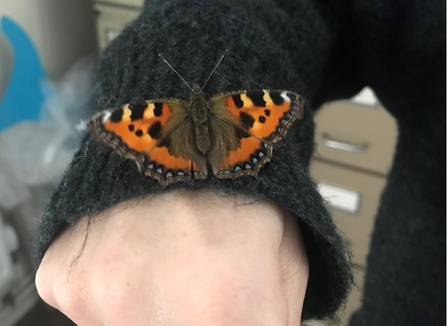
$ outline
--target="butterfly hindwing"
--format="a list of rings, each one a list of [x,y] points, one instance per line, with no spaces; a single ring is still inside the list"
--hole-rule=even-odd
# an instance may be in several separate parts
[[[175,130],[180,125],[186,125],[183,115],[185,105],[188,106],[188,102],[172,99],[137,102],[124,105],[120,108],[110,111],[103,111],[92,117],[87,124],[95,137],[114,148],[121,156],[135,160],[140,171],[158,180],[163,186],[173,182],[191,180],[193,163],[190,155],[183,153],[177,156],[171,154],[168,147],[164,145],[168,136],[165,130]],[[176,141],[181,141],[184,137]]]
[[[273,144],[264,142],[254,137],[253,136],[241,138],[240,143],[240,147],[233,151],[231,151],[224,157],[220,161],[216,166],[213,166],[213,172],[216,177],[221,178],[236,178],[245,175],[251,175],[256,176],[263,165],[269,161],[271,157],[273,148]]]

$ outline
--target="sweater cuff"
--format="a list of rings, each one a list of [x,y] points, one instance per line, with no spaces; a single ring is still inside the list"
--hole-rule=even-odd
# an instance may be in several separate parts
[[[289,90],[300,94],[311,103],[312,90],[317,88],[324,64],[322,52],[327,51],[330,38],[326,33],[326,26],[313,7],[308,3],[308,12],[303,12],[301,20],[292,22],[288,14],[271,1],[210,0],[206,2],[179,0],[146,5],[144,12],[119,35],[105,51],[100,62],[97,77],[97,107],[92,107],[90,114],[137,100],[160,98],[189,98],[189,90],[178,77],[157,55],[161,52],[188,82],[203,84],[217,60],[227,47],[230,51],[209,81],[204,91],[207,96],[234,90],[269,89]],[[158,181],[140,174],[134,162],[118,155],[114,150],[86,135],[44,213],[36,242],[36,262],[39,263],[54,238],[66,227],[75,224],[80,218],[97,213],[122,201],[181,188],[192,191],[206,189],[221,193],[249,195],[258,199],[271,201],[290,212],[298,219],[304,239],[310,267],[310,275],[302,313],[303,319],[331,317],[345,300],[352,281],[346,248],[308,172],[309,161],[313,150],[313,113],[310,105],[305,105],[303,119],[294,123],[283,140],[274,145],[273,157],[260,171],[258,177],[247,176],[234,179],[222,179],[212,178],[175,183],[165,189],[160,186]],[[317,43],[315,35],[327,35]]]

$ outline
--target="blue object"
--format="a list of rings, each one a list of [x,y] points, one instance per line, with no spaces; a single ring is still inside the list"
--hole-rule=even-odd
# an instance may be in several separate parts
[[[39,57],[35,47],[31,40],[21,27],[8,17],[1,17],[1,28],[11,43],[14,55],[14,66],[11,75],[10,81],[3,97],[0,101],[0,132],[13,125],[24,120],[33,121],[39,120],[42,106],[45,100],[49,85]]]

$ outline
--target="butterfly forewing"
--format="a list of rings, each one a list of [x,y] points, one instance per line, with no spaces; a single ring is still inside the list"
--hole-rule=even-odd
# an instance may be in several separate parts
[[[182,114],[185,110],[181,107],[188,107],[189,102],[172,99],[161,99],[152,101],[138,102],[127,104],[113,111],[106,110],[99,113],[90,119],[87,124],[96,138],[108,144],[124,157],[134,159],[140,171],[158,180],[163,186],[173,182],[190,180],[192,176],[192,166],[191,155],[175,156],[170,153],[168,147],[164,146],[168,130],[176,129],[177,121],[184,121]]]
[[[240,145],[236,148],[229,151],[216,162],[212,164],[214,173],[218,178],[235,178],[241,175],[256,175],[264,164],[270,160],[272,153],[273,145],[284,137],[288,129],[295,120],[302,118],[303,108],[303,102],[301,96],[292,92],[269,90],[256,90],[225,93],[210,98],[210,108],[223,108],[231,115],[235,124]],[[220,116],[225,115],[220,112]]]
[[[253,136],[258,138],[266,142],[276,142],[285,136],[287,130],[294,121],[302,117],[303,109],[303,101],[301,96],[293,92],[273,90],[256,90],[252,91],[232,92],[211,98],[211,101],[219,100],[223,100],[226,107],[239,122],[244,129]]]

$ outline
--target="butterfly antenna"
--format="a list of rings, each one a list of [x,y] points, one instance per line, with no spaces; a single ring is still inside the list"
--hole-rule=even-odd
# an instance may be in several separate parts
[[[159,57],[174,71],[188,87],[192,92],[193,90],[193,89],[186,81],[174,68],[162,55],[163,54],[159,54]]]
[[[221,56],[217,63],[209,75],[205,82],[201,88],[201,90],[203,90],[205,86],[221,62],[228,52],[230,50],[226,49],[225,53]]]

